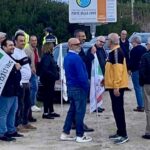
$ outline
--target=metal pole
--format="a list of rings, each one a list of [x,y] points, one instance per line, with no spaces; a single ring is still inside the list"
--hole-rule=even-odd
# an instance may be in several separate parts
[[[132,0],[131,1],[131,12],[132,22],[132,26],[134,23],[134,2],[136,1]]]
[[[93,39],[95,37],[96,29],[96,25],[97,24],[94,23],[90,24],[90,32],[92,36]]]

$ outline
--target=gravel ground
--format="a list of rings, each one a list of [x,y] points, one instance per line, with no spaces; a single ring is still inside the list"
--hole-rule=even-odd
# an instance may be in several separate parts
[[[127,130],[130,141],[126,143],[121,145],[116,145],[111,141],[108,138],[109,135],[115,133],[116,129],[114,120],[111,108],[110,98],[107,91],[104,95],[104,101],[103,106],[106,110],[102,113],[100,113],[97,117],[96,113],[89,114],[89,103],[87,106],[87,111],[85,119],[85,123],[90,127],[94,128],[96,132],[88,133],[92,138],[93,136],[93,141],[88,143],[82,143],[80,144],[75,142],[61,141],[59,139],[62,129],[64,121],[69,105],[65,104],[63,107],[63,112],[60,105],[55,105],[55,111],[61,114],[61,117],[54,120],[46,120],[41,118],[43,112],[34,113],[34,115],[38,121],[32,124],[37,127],[37,131],[32,131],[25,133],[23,138],[18,138],[16,142],[4,142],[0,141],[0,150],[150,150],[150,140],[145,140],[141,138],[145,131],[145,113],[141,112],[134,112],[133,110],[136,106],[136,102],[133,87],[130,81],[130,86],[133,90],[130,92],[125,92],[125,108],[126,116]],[[76,134],[73,130],[71,134]]]

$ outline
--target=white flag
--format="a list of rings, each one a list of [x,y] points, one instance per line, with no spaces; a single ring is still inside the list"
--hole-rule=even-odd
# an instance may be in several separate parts
[[[61,83],[61,87],[63,98],[65,101],[68,101],[67,91],[66,80],[65,71],[63,67],[64,58],[63,57],[62,52],[63,48],[62,50],[62,44],[60,44],[59,56],[58,57],[57,64],[60,68],[61,75],[60,76]]]
[[[2,92],[7,80],[12,69],[15,63],[15,61],[9,57],[1,48],[0,51],[0,96]]]

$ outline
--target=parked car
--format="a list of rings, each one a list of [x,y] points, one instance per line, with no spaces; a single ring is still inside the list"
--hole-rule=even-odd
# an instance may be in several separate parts
[[[63,60],[67,53],[68,49],[68,44],[66,41],[65,43],[61,43],[57,45],[54,49],[53,53],[54,59],[57,63],[59,66],[60,67],[61,67],[59,63],[62,59]],[[54,98],[55,96],[54,100],[55,102],[60,103],[61,97],[60,99],[61,93],[61,80],[57,80],[55,84],[55,94]],[[40,82],[39,80],[39,89],[37,95],[37,100],[42,101],[42,94],[43,86]],[[88,49],[93,45],[88,42],[85,42],[83,45],[84,52],[86,53]],[[62,45],[62,58],[59,57],[61,48]]]
[[[133,47],[131,43],[131,39],[135,36],[140,36],[141,38],[141,45],[145,46],[146,47],[147,40],[150,36],[150,33],[148,32],[143,32],[145,33],[141,32],[134,32],[129,38],[130,47],[130,51]]]

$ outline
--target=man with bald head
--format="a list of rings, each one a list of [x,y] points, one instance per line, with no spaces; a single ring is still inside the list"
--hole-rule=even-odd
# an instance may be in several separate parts
[[[94,57],[95,53],[96,53],[98,60],[98,62],[101,68],[101,69],[104,76],[105,68],[106,58],[107,58],[105,50],[104,51],[105,38],[104,36],[101,36],[97,37],[97,39],[95,45],[90,48],[89,49],[87,52],[87,61],[86,65],[87,63],[88,78],[91,79],[91,75],[92,63],[95,58],[95,55]],[[98,107],[98,112],[102,112],[106,109],[100,107]],[[95,111],[96,113],[96,110]]]
[[[112,108],[116,124],[117,128],[117,132],[113,135],[109,136],[110,139],[114,140],[114,143],[117,144],[121,144],[128,141],[128,138],[126,130],[126,126],[124,108],[124,89],[128,87],[128,75],[127,70],[125,57],[123,52],[119,45],[119,38],[118,34],[114,33],[112,33],[108,35],[108,45],[110,49],[108,60],[107,60],[105,68],[105,88],[108,89],[110,96],[112,104]]]
[[[68,98],[70,102],[70,107],[68,111],[67,115],[63,129],[63,133],[61,135],[60,139],[63,140],[76,140],[76,142],[80,142],[80,143],[84,142],[88,142],[92,140],[92,138],[90,137],[85,136],[84,133],[83,122],[86,110],[86,102],[87,96],[89,89],[88,77],[85,65],[83,61],[79,55],[78,55],[81,50],[80,43],[79,39],[75,38],[70,38],[68,41],[69,51],[64,59],[64,66],[67,84],[67,90]],[[75,117],[76,127],[76,136],[78,137],[71,137],[70,134],[71,127],[74,120]]]

